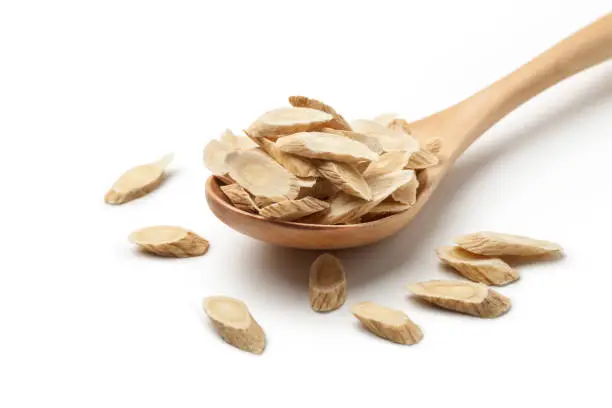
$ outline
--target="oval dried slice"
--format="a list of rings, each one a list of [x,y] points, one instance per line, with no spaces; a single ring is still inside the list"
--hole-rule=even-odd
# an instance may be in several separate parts
[[[203,154],[203,160],[206,167],[215,175],[223,175],[227,174],[229,169],[225,162],[227,156],[232,150],[226,145],[216,140],[211,140],[204,149]]]
[[[510,267],[507,263],[500,259],[473,254],[459,247],[453,246],[446,246],[435,249],[440,260],[451,266],[463,276],[473,281],[489,285],[505,285],[520,278],[519,272]]]
[[[395,201],[406,204],[412,206],[416,203],[417,199],[417,193],[419,185],[419,182],[416,176],[411,178],[409,182],[405,184],[393,192],[391,196]]]
[[[320,174],[335,185],[340,189],[348,194],[361,198],[365,200],[370,200],[372,196],[370,188],[361,173],[354,167],[351,164],[328,161],[321,164],[318,168]]]
[[[329,127],[334,121],[334,117],[328,113],[315,109],[298,107],[300,108],[282,108],[270,111],[265,113],[256,120],[247,130],[247,134],[253,137],[259,138],[264,137],[275,139],[281,136],[307,131],[319,130],[325,127]]]
[[[312,308],[316,311],[321,312],[326,312],[335,310],[341,307],[345,302],[347,295],[347,288],[345,271],[339,259],[328,253],[319,256],[311,266],[309,278],[309,295]]]
[[[420,327],[413,322],[406,314],[398,310],[391,309],[371,302],[362,302],[354,305],[351,309],[352,314],[371,332],[380,337],[391,341],[400,344],[412,345],[420,342],[423,337],[423,333]]]
[[[258,146],[254,141],[249,138],[245,136],[236,136],[230,129],[226,129],[220,136],[219,141],[231,150],[244,150],[253,149]]]
[[[437,155],[440,151],[442,146],[442,142],[441,138],[435,137],[426,141],[424,148],[430,152]]]
[[[352,131],[340,130],[328,128],[324,128],[321,132],[334,134],[346,137],[364,144],[371,150],[379,155],[385,152],[378,138],[364,134]]]
[[[226,162],[231,177],[254,196],[270,198],[274,201],[282,201],[286,199],[293,199],[297,197],[299,192],[299,184],[295,175],[294,175],[281,166],[263,152],[255,150],[233,152],[227,155]]]
[[[510,299],[480,283],[444,280],[432,280],[408,285],[408,290],[418,297],[428,302],[443,308],[479,317],[493,318],[502,315],[510,309],[511,305]]]
[[[240,300],[224,296],[212,296],[203,300],[203,308],[215,328],[221,337],[229,344],[239,349],[256,354],[260,354],[264,351],[265,345],[265,335],[262,328],[255,320],[244,303]]]
[[[130,242],[139,245],[142,249],[160,256],[181,258],[186,257],[200,256],[206,253],[209,247],[209,242],[205,239],[190,231],[180,227],[170,226],[151,226],[135,231],[129,235]]]
[[[381,175],[401,170],[404,168],[410,159],[411,153],[403,151],[394,151],[392,152],[388,152],[381,155],[378,160],[371,162],[362,175],[369,177]]]
[[[394,120],[399,117],[399,114],[393,113],[386,113],[379,115],[372,120],[386,127]]]
[[[413,137],[408,134],[386,127],[377,122],[363,119],[350,122],[351,126],[355,132],[366,134],[377,138],[385,151],[406,151],[410,153],[418,151],[420,149],[418,141]]]
[[[407,169],[423,169],[435,166],[440,162],[437,156],[427,150],[422,149],[417,152],[415,152],[411,155],[409,160],[405,167]]]
[[[280,221],[292,221],[324,210],[329,208],[330,204],[312,197],[307,197],[297,200],[287,200],[268,205],[260,210],[260,213],[263,217]]]
[[[459,237],[454,241],[461,247],[470,252],[481,255],[496,256],[532,256],[557,253],[562,252],[562,247],[555,243],[548,241],[532,239],[527,237],[515,235],[491,232],[478,232]]]
[[[347,121],[330,106],[325,104],[320,101],[302,96],[289,96],[289,102],[292,106],[297,107],[303,107],[315,109],[325,112],[333,116],[334,119],[330,126],[330,127],[341,130],[351,130],[350,126]]]
[[[328,133],[318,132],[302,132],[280,138],[276,144],[282,151],[304,157],[350,163],[356,163],[365,160],[376,160],[379,156],[362,143],[341,136]]]
[[[141,197],[151,192],[159,186],[164,178],[165,170],[173,158],[173,154],[168,154],[159,160],[151,163],[135,167],[124,173],[113,185],[109,191],[105,194],[105,202],[109,204],[122,204]]]
[[[220,186],[221,189],[235,207],[248,212],[258,212],[258,208],[251,196],[245,189],[238,184],[229,184],[231,185]]]
[[[260,141],[262,149],[282,166],[295,175],[301,177],[314,177],[318,175],[316,166],[308,160],[282,151],[275,143],[267,139],[263,138]]]
[[[394,214],[405,211],[413,207],[412,205],[399,202],[382,202],[370,210],[367,214],[376,215],[389,215]]]

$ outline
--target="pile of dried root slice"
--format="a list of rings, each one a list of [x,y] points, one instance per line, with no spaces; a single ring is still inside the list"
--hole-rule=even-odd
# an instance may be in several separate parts
[[[211,141],[204,149],[204,163],[222,184],[221,189],[235,207],[273,220],[315,224],[351,224],[371,221],[410,209],[416,203],[419,186],[426,178],[423,171],[439,163],[440,139],[424,141],[423,146],[410,133],[405,120],[392,115],[382,115],[372,120],[356,120],[349,123],[331,107],[316,100],[300,96],[292,96],[288,99],[292,106],[266,112],[245,130],[245,136],[237,136],[228,129],[216,140]]]

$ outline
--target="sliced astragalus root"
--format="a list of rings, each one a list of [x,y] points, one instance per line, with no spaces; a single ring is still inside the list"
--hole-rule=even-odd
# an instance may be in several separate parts
[[[169,154],[155,162],[135,167],[129,170],[117,179],[109,191],[105,194],[105,202],[109,204],[122,204],[135,199],[142,197],[151,192],[159,186],[164,178],[165,170],[172,160],[173,155]]]
[[[376,137],[381,145],[384,151],[405,151],[410,153],[418,151],[420,149],[418,141],[410,135],[384,126],[377,122],[363,119],[351,121],[350,124],[354,132],[365,134],[369,136]]]
[[[365,144],[369,149],[378,154],[383,154],[384,150],[379,140],[375,137],[364,134],[351,131],[340,130],[327,128],[320,130],[325,133],[329,133],[337,135],[346,137],[361,143]]]
[[[364,177],[369,177],[376,176],[393,172],[403,169],[410,159],[411,153],[403,151],[395,151],[382,154],[379,159],[370,163],[363,173]]]
[[[350,195],[367,200],[371,199],[372,195],[369,187],[365,179],[359,171],[351,164],[329,161],[321,164],[318,168],[320,174],[332,183],[336,185],[339,189]]]
[[[318,175],[316,166],[308,160],[282,151],[275,143],[267,139],[263,138],[260,141],[261,147],[265,152],[282,166],[292,173],[299,177],[314,177]]]
[[[423,169],[435,166],[440,162],[437,156],[429,151],[424,149],[422,149],[417,152],[415,152],[411,155],[409,160],[405,167],[407,169]]]
[[[316,109],[327,113],[333,116],[334,120],[330,127],[341,130],[351,130],[350,126],[347,121],[330,106],[325,104],[320,101],[302,96],[289,96],[289,102],[292,106],[297,107],[302,107]]]
[[[440,260],[454,268],[463,276],[472,281],[482,283],[488,285],[505,285],[519,279],[519,272],[515,270],[502,260],[498,258],[489,257],[473,254],[459,247],[453,246],[445,246],[437,248],[436,252]]]
[[[309,278],[309,295],[312,309],[319,312],[327,312],[335,310],[341,307],[345,302],[347,295],[347,287],[345,271],[339,259],[330,254],[326,253],[319,256],[311,266]]]
[[[333,197],[330,202],[330,207],[323,217],[315,222],[310,222],[308,223],[327,224],[342,224],[352,219],[360,217],[363,214],[359,214],[361,208],[368,203],[368,201],[349,195],[343,192],[340,192]]]
[[[281,108],[267,112],[258,118],[247,130],[247,134],[256,138],[266,137],[274,139],[282,136],[300,132],[320,130],[325,127],[331,127],[334,121],[334,117],[328,113],[320,110],[300,107],[301,108]]]
[[[423,333],[420,327],[413,322],[406,314],[398,310],[391,309],[371,302],[362,302],[354,305],[351,309],[352,314],[371,332],[380,337],[396,343],[409,345],[419,343],[423,337]]]
[[[407,210],[413,207],[412,205],[399,202],[382,202],[370,210],[366,215],[372,216],[376,216],[389,215],[399,213]]]
[[[216,140],[211,140],[204,149],[203,154],[203,160],[206,167],[215,175],[224,175],[228,173],[228,167],[226,164],[226,157],[232,150],[229,146]]]
[[[286,199],[293,199],[297,197],[299,193],[299,185],[297,177],[281,166],[275,161],[264,153],[257,150],[249,150],[245,151],[237,151],[229,153],[226,158],[226,163],[228,167],[230,176],[239,184],[256,197],[265,197],[277,201],[282,201]]]
[[[334,134],[319,132],[301,132],[278,139],[277,146],[284,152],[304,157],[316,159],[329,160],[350,163],[355,163],[366,160],[374,161],[379,156],[362,143]]]
[[[372,120],[386,127],[394,120],[399,117],[399,114],[393,113],[386,113],[379,115]]]
[[[475,254],[491,256],[532,256],[558,253],[562,252],[562,247],[555,243],[548,241],[532,239],[527,237],[515,235],[491,232],[478,232],[456,238],[455,242],[464,249]]]
[[[266,197],[261,197],[255,196],[253,199],[256,205],[260,210],[265,207],[274,204],[278,202],[277,199],[273,199]],[[285,200],[280,200],[283,201]]]
[[[432,153],[437,155],[440,151],[442,146],[442,139],[437,137],[435,137],[426,141],[424,148],[428,151]]]
[[[180,227],[170,226],[151,226],[135,231],[129,235],[130,242],[139,245],[142,249],[160,256],[180,258],[198,256],[205,254],[209,248],[209,244],[207,240],[190,231]]]
[[[229,185],[221,186],[220,188],[234,206],[244,211],[251,212],[258,212],[258,208],[251,196],[245,189],[238,184],[231,184]]]
[[[235,181],[228,175],[215,175],[214,177],[218,180],[225,185],[228,185],[235,184]]]
[[[260,354],[264,351],[265,345],[265,335],[262,328],[255,320],[250,313],[246,305],[241,300],[223,296],[212,296],[203,300],[203,309],[211,321],[212,324],[224,341],[239,349],[256,354]]]
[[[324,210],[330,207],[330,204],[312,197],[307,197],[297,200],[286,200],[266,206],[260,210],[260,215],[266,218],[281,221],[292,221]]]
[[[323,200],[330,198],[338,192],[338,188],[332,183],[328,180],[324,178],[319,178],[308,194],[310,196]]]
[[[230,129],[226,129],[220,136],[219,141],[226,146],[231,150],[246,150],[255,148],[258,146],[254,141],[249,138],[245,136],[238,136],[233,133]]]
[[[416,203],[417,199],[417,191],[419,186],[419,182],[415,173],[415,176],[411,178],[409,182],[405,184],[396,190],[391,195],[392,199],[400,203],[406,204],[412,206]]]
[[[510,299],[493,290],[484,285],[479,283],[445,280],[433,280],[408,285],[408,290],[417,297],[442,308],[456,311],[462,313],[479,317],[490,318],[498,317],[508,311],[511,307],[511,303]]]

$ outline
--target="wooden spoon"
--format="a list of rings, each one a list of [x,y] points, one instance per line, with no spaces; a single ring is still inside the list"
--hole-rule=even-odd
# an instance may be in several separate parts
[[[231,205],[221,191],[216,178],[210,177],[206,184],[206,195],[210,208],[220,220],[234,229],[248,236],[277,245],[307,249],[335,249],[361,246],[379,241],[394,234],[406,226],[425,204],[458,157],[480,136],[501,119],[525,102],[560,81],[612,57],[612,14],[608,14],[563,41],[504,78],[458,104],[408,125],[414,134],[422,141],[436,136],[442,138],[441,160],[440,164],[427,170],[427,182],[413,208],[401,213],[371,222],[349,225],[319,225],[269,221],[259,216],[239,210]]]

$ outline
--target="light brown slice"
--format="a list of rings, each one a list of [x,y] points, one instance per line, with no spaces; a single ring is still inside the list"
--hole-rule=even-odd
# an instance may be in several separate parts
[[[228,175],[215,175],[215,178],[225,185],[228,185],[235,184],[235,181]]]
[[[405,211],[413,207],[412,205],[399,202],[382,202],[370,210],[367,214],[370,215],[389,215],[394,214]]]
[[[426,141],[424,148],[433,154],[437,155],[440,151],[442,146],[442,139],[437,137],[435,137]]]
[[[320,174],[335,185],[340,189],[350,195],[366,200],[370,200],[372,196],[370,189],[365,179],[359,171],[355,167],[349,164],[329,161],[321,164],[318,168]]]
[[[256,354],[260,354],[264,351],[265,345],[265,335],[262,328],[255,320],[250,313],[246,305],[241,300],[223,296],[214,296],[204,299],[203,304],[203,309],[210,319],[212,324],[222,338],[226,342],[239,349]]]
[[[418,297],[439,307],[479,317],[493,318],[502,315],[510,309],[511,305],[510,299],[480,283],[445,280],[432,280],[408,285],[408,290]]]
[[[272,199],[267,197],[263,197],[255,196],[253,199],[256,205],[260,210],[265,207],[273,204],[279,202],[274,200],[276,199]],[[285,200],[280,200],[283,201]]]
[[[312,308],[316,311],[321,312],[326,312],[335,310],[341,307],[345,302],[347,295],[347,288],[345,272],[340,260],[327,252],[319,256],[311,266],[309,278],[309,295]]]
[[[230,176],[239,184],[255,196],[268,198],[274,201],[282,201],[286,199],[293,199],[297,197],[299,192],[299,184],[296,176],[291,173],[277,163],[263,152],[256,150],[249,150],[245,151],[236,151],[228,154],[226,158],[226,163],[228,167]]]
[[[129,170],[119,177],[105,196],[105,202],[108,204],[122,204],[138,198],[142,197],[156,189],[161,183],[164,178],[165,170],[172,160],[173,155],[169,154],[155,162],[135,167]]]
[[[396,117],[397,118],[395,118],[388,122],[386,126],[391,129],[405,134],[412,135],[412,131],[408,123],[405,119]]]
[[[340,130],[328,128],[324,128],[321,132],[328,133],[346,137],[364,144],[371,150],[378,154],[383,154],[384,150],[378,138],[364,134],[351,131]]]
[[[231,184],[229,185],[221,186],[221,189],[235,207],[248,212],[258,212],[258,208],[256,204],[253,200],[251,196],[243,187],[238,184]]]
[[[417,325],[404,313],[398,310],[391,309],[371,302],[362,302],[354,305],[351,309],[352,314],[371,332],[380,337],[399,344],[405,344],[410,345],[418,343],[423,339],[423,333],[421,328]]]
[[[412,206],[416,203],[417,199],[417,191],[419,186],[419,182],[415,174],[415,177],[411,178],[410,181],[393,192],[391,196],[395,201],[406,204]]]
[[[363,173],[364,177],[368,177],[377,176],[397,171],[403,169],[410,159],[411,153],[403,151],[391,151],[393,152],[388,152],[381,155],[378,160],[371,162]]]
[[[376,160],[379,156],[362,143],[341,136],[328,133],[318,132],[302,132],[280,138],[276,144],[282,151],[304,157],[350,163],[356,163],[365,160]]]
[[[338,188],[332,183],[328,180],[324,178],[319,178],[308,194],[310,196],[323,200],[330,198],[338,192]]]
[[[205,239],[190,231],[180,227],[170,226],[151,226],[132,232],[129,237],[130,242],[138,245],[147,251],[160,256],[183,258],[204,255],[207,251],[209,247],[209,242]]]
[[[318,175],[316,166],[308,160],[282,151],[275,143],[267,139],[263,138],[260,141],[260,145],[265,152],[282,166],[295,175],[301,177],[314,177]]]
[[[320,110],[301,107],[296,108],[281,108],[267,112],[258,118],[247,130],[247,134],[253,137],[259,138],[264,137],[275,139],[281,136],[302,132],[319,130],[325,127],[331,127],[334,123],[334,117],[328,113]]]
[[[394,129],[391,129],[374,121],[362,119],[350,122],[353,131],[371,136],[377,138],[383,148],[384,151],[406,151],[410,153],[415,152],[419,150],[419,144],[417,140],[410,135]]]
[[[351,128],[347,121],[330,106],[325,104],[320,101],[302,96],[289,96],[289,102],[292,106],[297,107],[303,107],[315,109],[325,112],[333,116],[334,120],[330,127],[341,130],[351,130]]]
[[[405,167],[407,169],[423,169],[435,166],[439,163],[438,157],[434,154],[424,149],[422,149],[417,152],[413,153]]]
[[[459,247],[453,246],[446,246],[437,248],[436,252],[440,260],[454,268],[463,276],[473,281],[489,285],[505,285],[519,279],[519,272],[510,267],[507,263],[500,259],[473,254]]]
[[[386,113],[379,115],[372,120],[386,127],[394,120],[398,118],[399,114],[393,113]]]
[[[265,207],[260,210],[260,215],[266,218],[282,221],[292,221],[318,212],[326,209],[330,207],[330,204],[312,197],[307,197],[297,200],[287,200],[272,204]]]
[[[491,232],[478,232],[459,237],[454,241],[461,247],[470,252],[481,255],[496,256],[532,256],[557,253],[562,252],[562,247],[555,243],[549,241],[537,240],[522,236]]]
[[[246,150],[255,148],[259,145],[249,138],[244,136],[236,136],[230,129],[226,129],[220,136],[219,141],[231,150]]]
[[[203,154],[204,165],[215,175],[224,175],[228,173],[228,167],[226,164],[226,156],[232,151],[230,147],[216,140],[211,140],[204,149]]]

